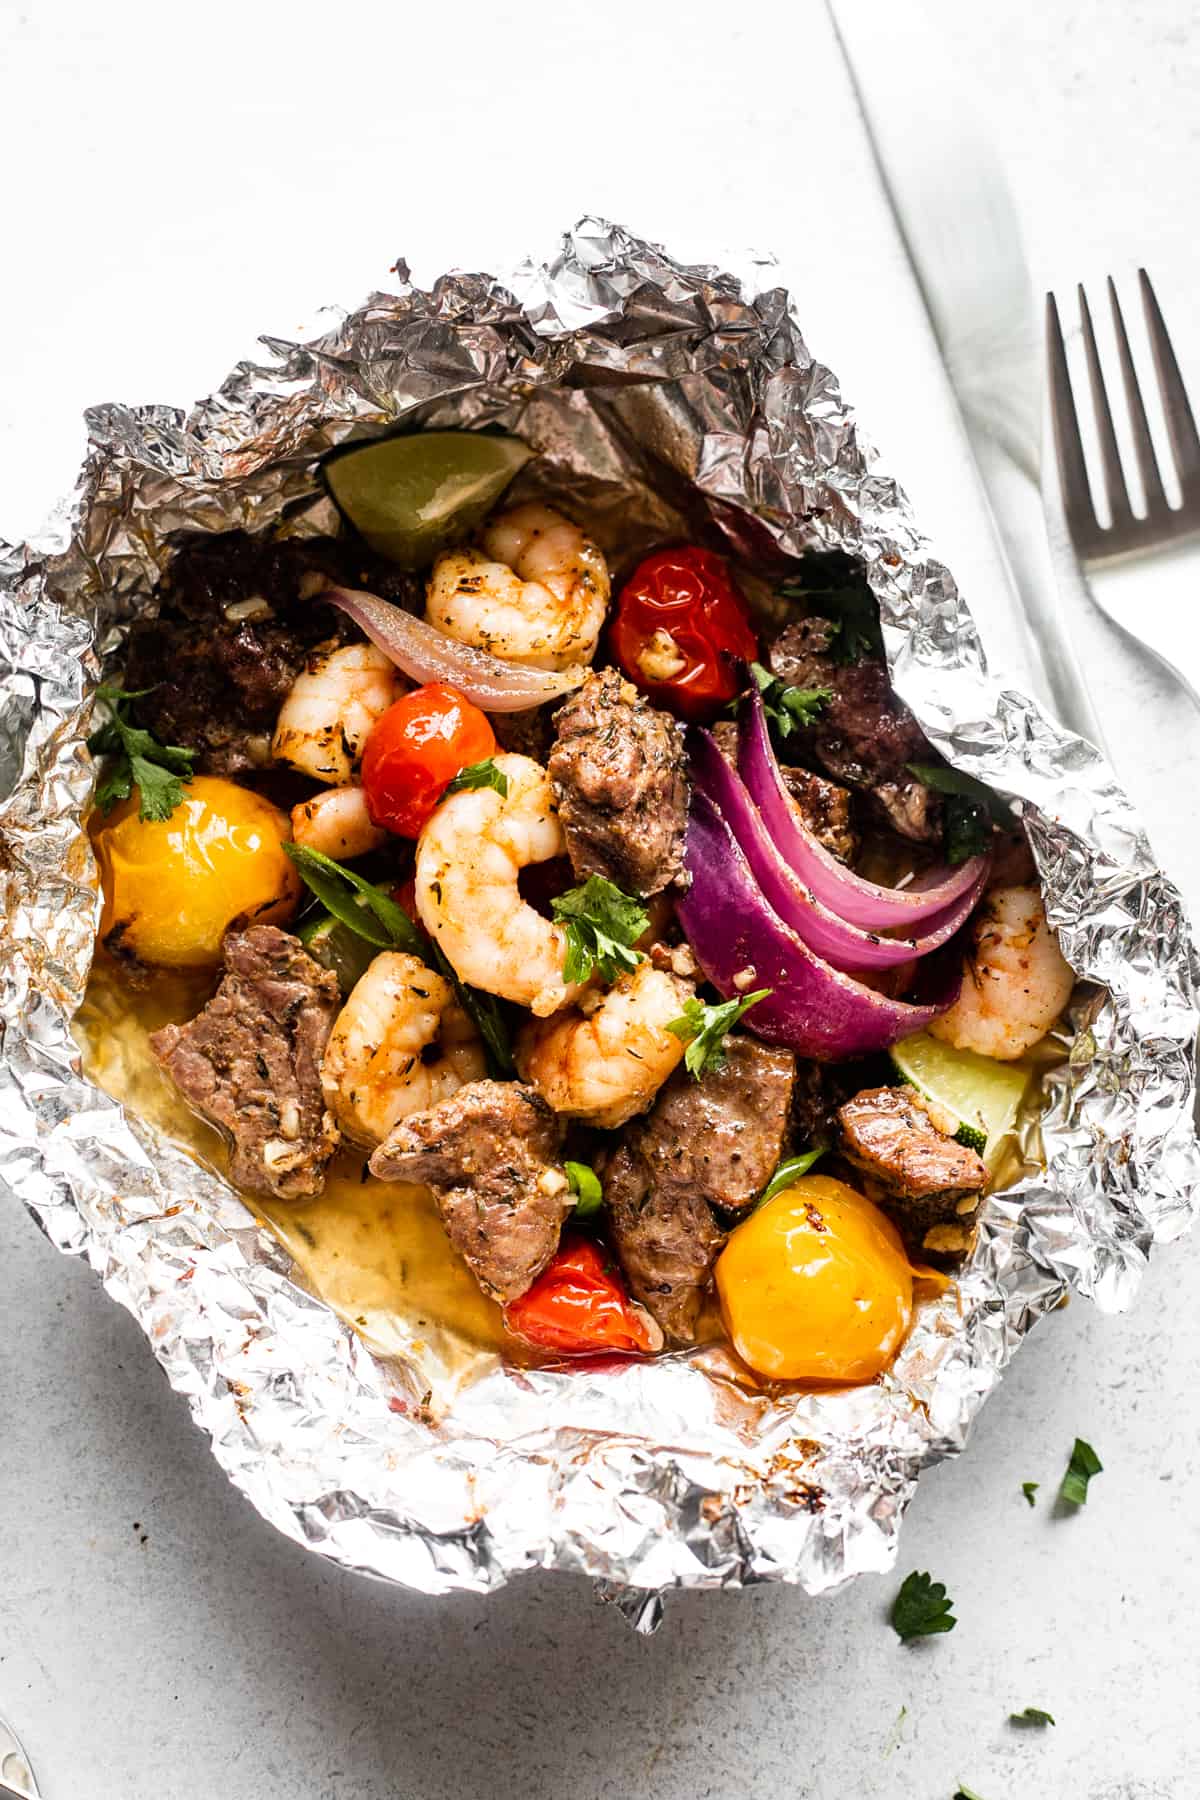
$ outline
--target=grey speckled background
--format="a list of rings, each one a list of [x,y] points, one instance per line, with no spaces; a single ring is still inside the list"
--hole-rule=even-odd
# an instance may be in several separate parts
[[[873,1578],[820,1603],[786,1591],[673,1597],[662,1633],[641,1642],[574,1581],[529,1578],[490,1601],[430,1601],[338,1572],[274,1535],[225,1482],[133,1327],[83,1268],[53,1254],[21,1212],[0,1206],[0,1707],[24,1730],[48,1800],[529,1800],[529,1796],[949,1800],[961,1779],[988,1800],[1194,1800],[1200,1780],[1196,1241],[1161,1257],[1132,1316],[1106,1321],[1076,1304],[1040,1329],[983,1415],[967,1457],[927,1477],[907,1523],[900,1568],[929,1567],[951,1587],[961,1623],[951,1636],[902,1650],[884,1622],[895,1580]],[[0,144],[12,183],[0,340],[8,346],[0,424],[0,529],[28,529],[71,474],[85,400],[185,397],[210,385],[257,325],[290,325],[292,307],[361,290],[401,246],[427,267],[536,242],[586,204],[605,209],[692,252],[739,240],[776,245],[796,270],[814,345],[840,368],[891,462],[929,507],[961,567],[975,521],[929,361],[818,6],[769,4],[731,19],[726,8],[559,7],[546,19],[498,4],[384,26],[365,7],[250,9],[211,4],[182,24],[124,0],[97,11],[0,4]],[[1188,367],[1200,384],[1200,247],[1194,225],[1200,152],[1200,15],[1193,0],[965,7],[929,5],[1001,137],[1039,286],[1150,262]],[[1200,861],[1189,789],[1200,775],[1200,734],[1189,706],[1107,626],[1084,619],[1077,630],[1106,722],[1168,858],[1200,895]],[[1023,1503],[1022,1480],[1053,1489],[1076,1432],[1093,1440],[1107,1464],[1085,1513],[1064,1520]],[[220,88],[220,124],[168,156],[141,150],[164,90],[172,123]],[[348,76],[312,46],[335,30],[344,72],[367,53],[375,102],[341,107]],[[1031,1703],[1057,1715],[1056,1731],[1016,1733],[1006,1714]],[[84,166],[107,171],[97,200],[76,204]],[[237,60],[271,67],[270,81],[230,77]],[[533,175],[529,147],[549,141],[554,156]],[[280,197],[265,216],[256,196],[268,179]]]

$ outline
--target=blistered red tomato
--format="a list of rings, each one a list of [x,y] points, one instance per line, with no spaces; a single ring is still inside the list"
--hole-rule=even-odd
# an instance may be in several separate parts
[[[506,1327],[524,1341],[569,1355],[601,1354],[607,1352],[647,1353],[661,1346],[661,1335],[643,1310],[630,1301],[608,1255],[599,1245],[585,1238],[563,1245],[544,1272],[524,1295],[504,1307]]]
[[[431,683],[413,690],[394,703],[375,725],[366,743],[360,774],[372,823],[400,835],[415,838],[437,806],[448,784],[462,769],[493,756],[496,740],[487,716],[447,683]]]
[[[737,664],[757,659],[758,647],[744,602],[722,558],[700,547],[686,546],[656,552],[640,564],[623,587],[610,633],[613,654],[628,677],[655,703],[690,721],[711,719],[744,686]]]

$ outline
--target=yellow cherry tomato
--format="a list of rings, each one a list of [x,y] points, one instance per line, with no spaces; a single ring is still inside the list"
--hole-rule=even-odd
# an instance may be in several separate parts
[[[846,1184],[830,1177],[810,1174],[772,1198],[734,1230],[715,1268],[717,1291],[729,1335],[739,1355],[755,1371],[770,1378],[849,1383],[868,1382],[889,1366],[908,1331],[912,1315],[913,1271],[895,1227],[878,1208]]]
[[[284,924],[296,910],[303,884],[281,845],[291,836],[288,817],[256,793],[222,778],[197,776],[184,789],[184,798],[166,821],[140,821],[137,791],[104,817],[94,816],[91,829],[105,897],[99,935],[113,954],[147,964],[179,968],[214,966],[220,962],[223,933],[233,921]]]

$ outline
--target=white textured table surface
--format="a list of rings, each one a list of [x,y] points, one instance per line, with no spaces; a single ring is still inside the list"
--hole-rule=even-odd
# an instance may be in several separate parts
[[[820,1603],[787,1591],[673,1596],[661,1634],[642,1642],[571,1580],[528,1578],[491,1600],[430,1601],[329,1568],[272,1533],[226,1483],[130,1320],[7,1204],[0,1206],[0,1708],[24,1731],[48,1800],[451,1800],[521,1796],[950,1800],[960,1779],[987,1800],[1191,1800],[1200,1792],[1200,1566],[1195,1518],[1198,1245],[1177,1246],[1154,1267],[1133,1315],[1109,1321],[1076,1304],[1041,1327],[982,1416],[967,1457],[926,1477],[907,1521],[899,1568],[929,1567],[950,1586],[961,1623],[951,1636],[901,1650],[884,1619],[896,1581],[873,1578]],[[181,18],[120,0],[100,9],[0,2],[0,149],[8,176],[0,323],[6,375],[0,414],[0,532],[28,531],[74,472],[81,405],[105,397],[185,401],[210,387],[258,329],[289,329],[317,301],[356,298],[402,249],[421,276],[452,260],[485,266],[548,237],[584,206],[607,212],[691,255],[741,241],[777,249],[793,277],[810,342],[833,365],[984,616],[994,576],[940,389],[819,9],[809,1],[744,12],[615,4],[548,11],[468,4],[381,26],[373,8],[207,6]],[[1200,384],[1200,249],[1193,224],[1200,163],[1200,14],[1194,0],[972,8],[930,6],[1000,132],[1039,287],[1150,264],[1187,369]],[[1169,684],[1098,618],[1074,627],[1124,776],[1143,803],[1163,856],[1200,899],[1193,791],[1200,774],[1200,725]],[[1092,1439],[1107,1465],[1085,1513],[1056,1520],[1048,1502],[1076,1433]],[[1032,1703],[1057,1716],[1055,1731],[1015,1732],[1006,1715]],[[1041,1480],[1044,1503],[1031,1512],[1019,1493],[1022,1480]]]

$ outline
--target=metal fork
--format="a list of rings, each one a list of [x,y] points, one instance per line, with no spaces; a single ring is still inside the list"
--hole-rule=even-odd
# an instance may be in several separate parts
[[[1046,336],[1051,417],[1064,516],[1076,555],[1089,576],[1154,553],[1176,550],[1187,538],[1200,537],[1200,438],[1174,351],[1149,276],[1140,268],[1138,278],[1144,316],[1181,503],[1173,508],[1166,496],[1122,311],[1112,277],[1107,284],[1125,406],[1144,497],[1144,513],[1135,515],[1121,461],[1111,405],[1085,290],[1079,286],[1078,297],[1089,389],[1110,524],[1101,525],[1093,500],[1058,309],[1053,293],[1047,295]],[[1165,557],[1150,580],[1090,583],[1094,599],[1119,627],[1148,646],[1200,701],[1200,645],[1195,632],[1195,588],[1200,588],[1200,564],[1194,565],[1190,606],[1165,574],[1169,567],[1179,577],[1179,558]]]

